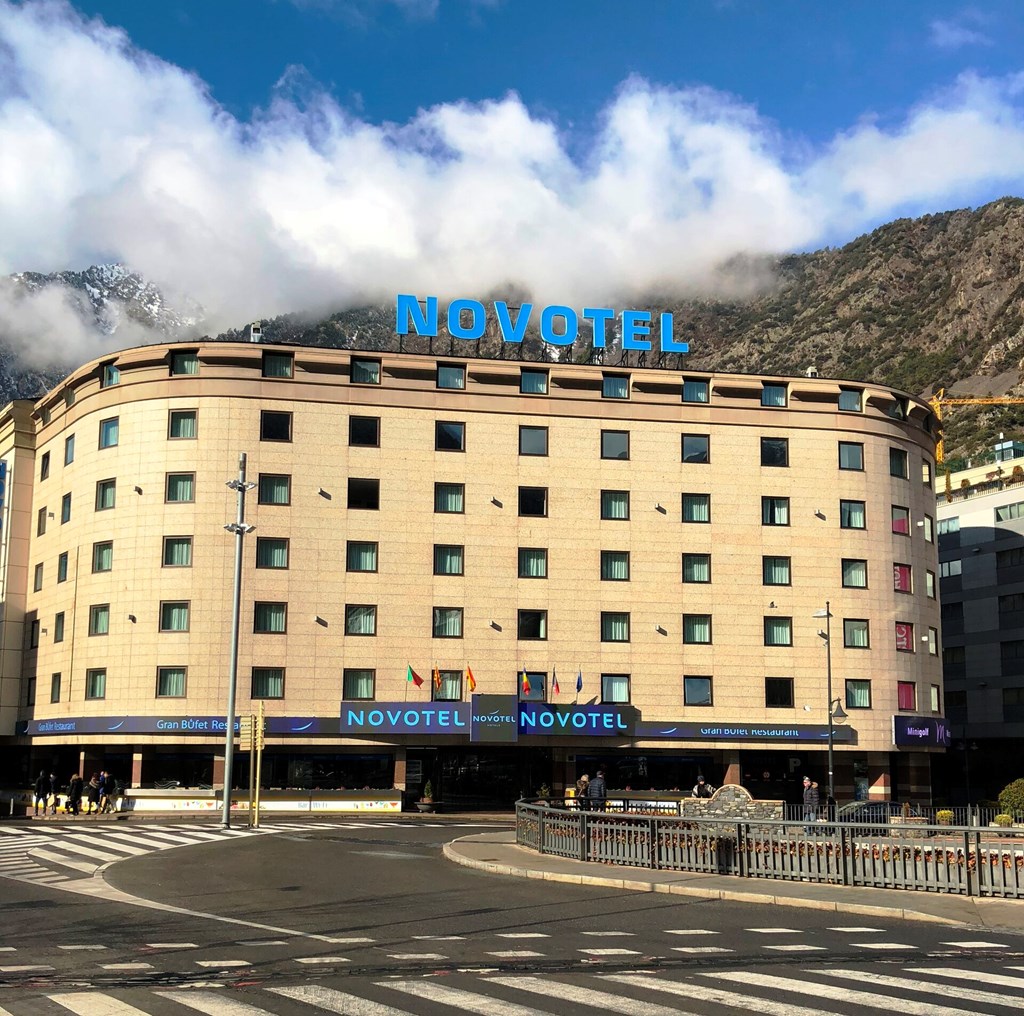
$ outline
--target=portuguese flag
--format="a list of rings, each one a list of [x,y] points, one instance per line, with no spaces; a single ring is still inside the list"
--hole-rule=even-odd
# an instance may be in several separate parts
[[[413,683],[418,687],[422,686],[424,680],[412,669],[411,665],[407,665],[407,683]]]

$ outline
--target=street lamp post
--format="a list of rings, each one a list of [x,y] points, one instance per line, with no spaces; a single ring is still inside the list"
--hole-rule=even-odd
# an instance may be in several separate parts
[[[230,818],[234,740],[234,723],[236,704],[241,584],[244,536],[256,527],[245,523],[245,493],[256,485],[246,481],[246,453],[239,454],[239,473],[237,478],[227,482],[227,486],[237,492],[237,516],[235,522],[223,527],[235,535],[235,544],[231,638],[228,694],[226,714],[223,804],[222,825],[225,829],[230,828]]]
[[[813,616],[817,618],[825,618],[826,628],[824,632],[819,630],[818,634],[825,642],[826,654],[828,730],[828,778],[826,799],[830,819],[835,800],[834,791],[834,723],[846,720],[846,714],[839,699],[833,697],[831,646],[831,632],[830,623],[832,615],[830,609],[830,601],[826,601],[825,608],[816,612]]]

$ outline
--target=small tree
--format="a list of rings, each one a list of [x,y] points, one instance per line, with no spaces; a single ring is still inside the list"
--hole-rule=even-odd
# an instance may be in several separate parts
[[[1020,778],[1007,785],[999,794],[999,805],[1003,812],[1016,816],[1024,815],[1024,778]]]
[[[433,801],[433,791],[432,782],[429,780],[424,784],[422,800],[428,802]]]

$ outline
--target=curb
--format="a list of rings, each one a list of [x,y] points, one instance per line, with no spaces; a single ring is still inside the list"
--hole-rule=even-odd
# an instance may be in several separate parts
[[[644,892],[662,893],[722,901],[773,905],[902,920],[909,920],[958,927],[973,927],[972,923],[901,908],[775,896],[770,894],[732,890],[703,889],[698,887],[670,885],[637,879],[610,878],[598,876],[555,872],[475,859],[455,849],[460,841],[471,837],[463,837],[444,845],[443,852],[447,860],[460,865],[493,874]]]

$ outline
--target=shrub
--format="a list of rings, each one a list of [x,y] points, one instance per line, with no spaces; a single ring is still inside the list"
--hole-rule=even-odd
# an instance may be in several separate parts
[[[1012,815],[1006,814],[998,814],[993,818],[996,825],[1004,828],[1012,826],[1013,820]]]
[[[1003,812],[1013,815],[1024,814],[1024,778],[1013,781],[1004,788],[999,795],[999,806]]]
[[[422,799],[429,802],[433,800],[433,790],[431,781],[428,780],[424,786]]]
[[[936,812],[936,822],[940,825],[951,825],[954,814],[952,810],[947,809],[943,809]]]

